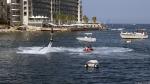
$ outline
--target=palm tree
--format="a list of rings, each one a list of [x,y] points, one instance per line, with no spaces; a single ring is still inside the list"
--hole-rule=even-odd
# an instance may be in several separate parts
[[[72,14],[71,19],[73,23],[76,21],[77,21],[77,19],[75,15],[73,15]]]
[[[95,16],[93,17],[92,18],[93,23],[96,23],[97,19]]]
[[[54,13],[56,14],[53,14],[53,18],[55,23],[57,23],[59,20],[58,13]]]
[[[65,20],[65,24],[66,22],[68,24],[70,21],[70,16],[68,15],[64,15]]]
[[[58,22],[59,25],[63,23],[66,19],[65,15],[62,13],[55,13],[57,14],[53,14],[55,15],[53,16],[55,21]]]
[[[87,16],[85,15],[84,14],[83,19],[84,23],[88,23],[89,20]]]
[[[62,13],[62,15],[61,13],[59,17],[60,19],[62,25],[64,23],[66,19],[66,15]]]
[[[67,14],[65,14],[62,12],[58,13],[56,13],[53,15],[55,22],[59,24],[60,26],[60,24],[64,24],[65,23],[70,24],[76,21],[77,20],[76,16]]]
[[[67,24],[70,24],[72,21],[72,15],[68,15],[66,16],[67,20]]]

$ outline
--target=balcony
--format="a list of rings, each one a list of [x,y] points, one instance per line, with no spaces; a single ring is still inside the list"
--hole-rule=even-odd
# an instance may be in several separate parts
[[[12,9],[10,10],[17,11],[21,9],[19,9]]]
[[[14,17],[20,17],[22,15],[11,15]]]
[[[20,3],[11,2],[13,3],[10,4],[15,5],[20,5]]]

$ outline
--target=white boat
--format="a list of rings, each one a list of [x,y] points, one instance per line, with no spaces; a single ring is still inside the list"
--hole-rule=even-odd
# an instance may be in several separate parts
[[[144,32],[121,32],[120,34],[121,38],[126,39],[141,39],[148,38],[148,34]]]
[[[131,43],[132,41],[131,40],[127,40],[126,43]]]
[[[118,28],[114,29],[110,29],[113,31],[121,31],[125,29],[126,28]]]
[[[92,37],[92,33],[85,33],[85,36],[83,37],[77,37],[76,39],[80,41],[91,42],[95,42],[96,40],[96,38],[92,38],[91,35]]]
[[[98,68],[99,62],[96,60],[89,60],[85,65],[86,68]]]

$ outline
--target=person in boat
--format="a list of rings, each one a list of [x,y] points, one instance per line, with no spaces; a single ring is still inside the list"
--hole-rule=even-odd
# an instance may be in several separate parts
[[[85,52],[90,52],[94,50],[90,44],[88,47],[87,45],[84,49]]]

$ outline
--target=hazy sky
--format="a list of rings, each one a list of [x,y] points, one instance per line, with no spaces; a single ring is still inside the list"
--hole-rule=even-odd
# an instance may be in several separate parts
[[[92,16],[96,16],[98,20],[106,23],[134,23],[132,24],[137,23],[150,23],[150,0],[82,0],[83,4],[84,15],[90,16],[88,17],[91,18]]]

